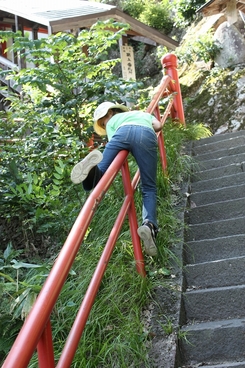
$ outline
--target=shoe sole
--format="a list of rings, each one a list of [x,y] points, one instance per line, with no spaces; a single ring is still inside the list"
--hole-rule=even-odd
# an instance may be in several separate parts
[[[157,254],[157,248],[152,238],[151,231],[148,227],[143,225],[137,229],[137,232],[139,236],[142,240],[143,241],[146,254],[150,255],[151,256],[156,256]]]
[[[72,170],[71,175],[71,180],[74,184],[78,184],[84,181],[88,175],[91,169],[95,166],[102,160],[103,156],[101,152],[97,150],[93,150],[95,151],[90,152],[83,160],[76,164]]]

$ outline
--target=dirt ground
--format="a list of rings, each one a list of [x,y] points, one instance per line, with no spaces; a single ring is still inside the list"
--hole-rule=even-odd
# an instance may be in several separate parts
[[[171,284],[167,288],[159,287],[156,291],[156,298],[151,311],[151,336],[152,334],[151,346],[149,352],[149,359],[151,363],[151,368],[174,368],[176,359],[177,349],[177,335],[179,323],[180,303],[180,291],[176,290],[176,283]]]

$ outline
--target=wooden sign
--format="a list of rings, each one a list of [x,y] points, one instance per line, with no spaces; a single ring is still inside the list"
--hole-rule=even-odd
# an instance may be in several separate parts
[[[134,80],[136,79],[135,72],[134,55],[133,48],[134,47],[126,45],[122,45],[120,50],[121,52],[122,71],[122,75],[125,80],[130,80],[130,79]]]

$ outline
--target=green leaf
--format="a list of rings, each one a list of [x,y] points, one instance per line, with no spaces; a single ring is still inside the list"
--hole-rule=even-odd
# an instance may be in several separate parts
[[[13,249],[12,244],[13,243],[9,243],[3,254],[5,260],[7,260],[11,254]]]
[[[55,166],[55,170],[60,174],[64,173],[63,172],[62,168],[61,168],[57,166]]]
[[[56,179],[62,179],[62,175],[59,174],[54,172],[54,174],[53,174]]]
[[[15,283],[15,280],[10,276],[1,272],[0,271],[0,276],[1,276],[5,278],[9,281],[13,283]]]
[[[40,268],[44,266],[41,265],[31,264],[23,262],[19,262],[15,260],[12,260],[11,263],[13,263],[12,267],[16,269],[25,268]]]
[[[33,187],[31,183],[30,183],[28,187],[27,193],[30,194],[32,193]]]
[[[24,319],[27,317],[37,297],[37,294],[35,292],[31,291],[30,291],[27,296],[23,305],[21,313],[21,318]]]
[[[58,187],[61,183],[59,180],[55,179],[53,179],[54,185],[55,183]]]

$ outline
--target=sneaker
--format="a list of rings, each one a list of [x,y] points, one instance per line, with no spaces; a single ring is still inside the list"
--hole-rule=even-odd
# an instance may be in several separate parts
[[[95,166],[101,161],[103,157],[102,153],[98,150],[94,150],[88,154],[83,160],[76,164],[72,170],[71,175],[71,179],[73,183],[78,184],[84,181],[88,175],[91,169]]]
[[[155,243],[156,233],[155,228],[154,230],[154,225],[149,222],[145,222],[142,226],[140,226],[137,230],[139,236],[142,240],[143,241],[146,254],[150,255],[151,256],[156,256],[157,254],[157,248]]]

